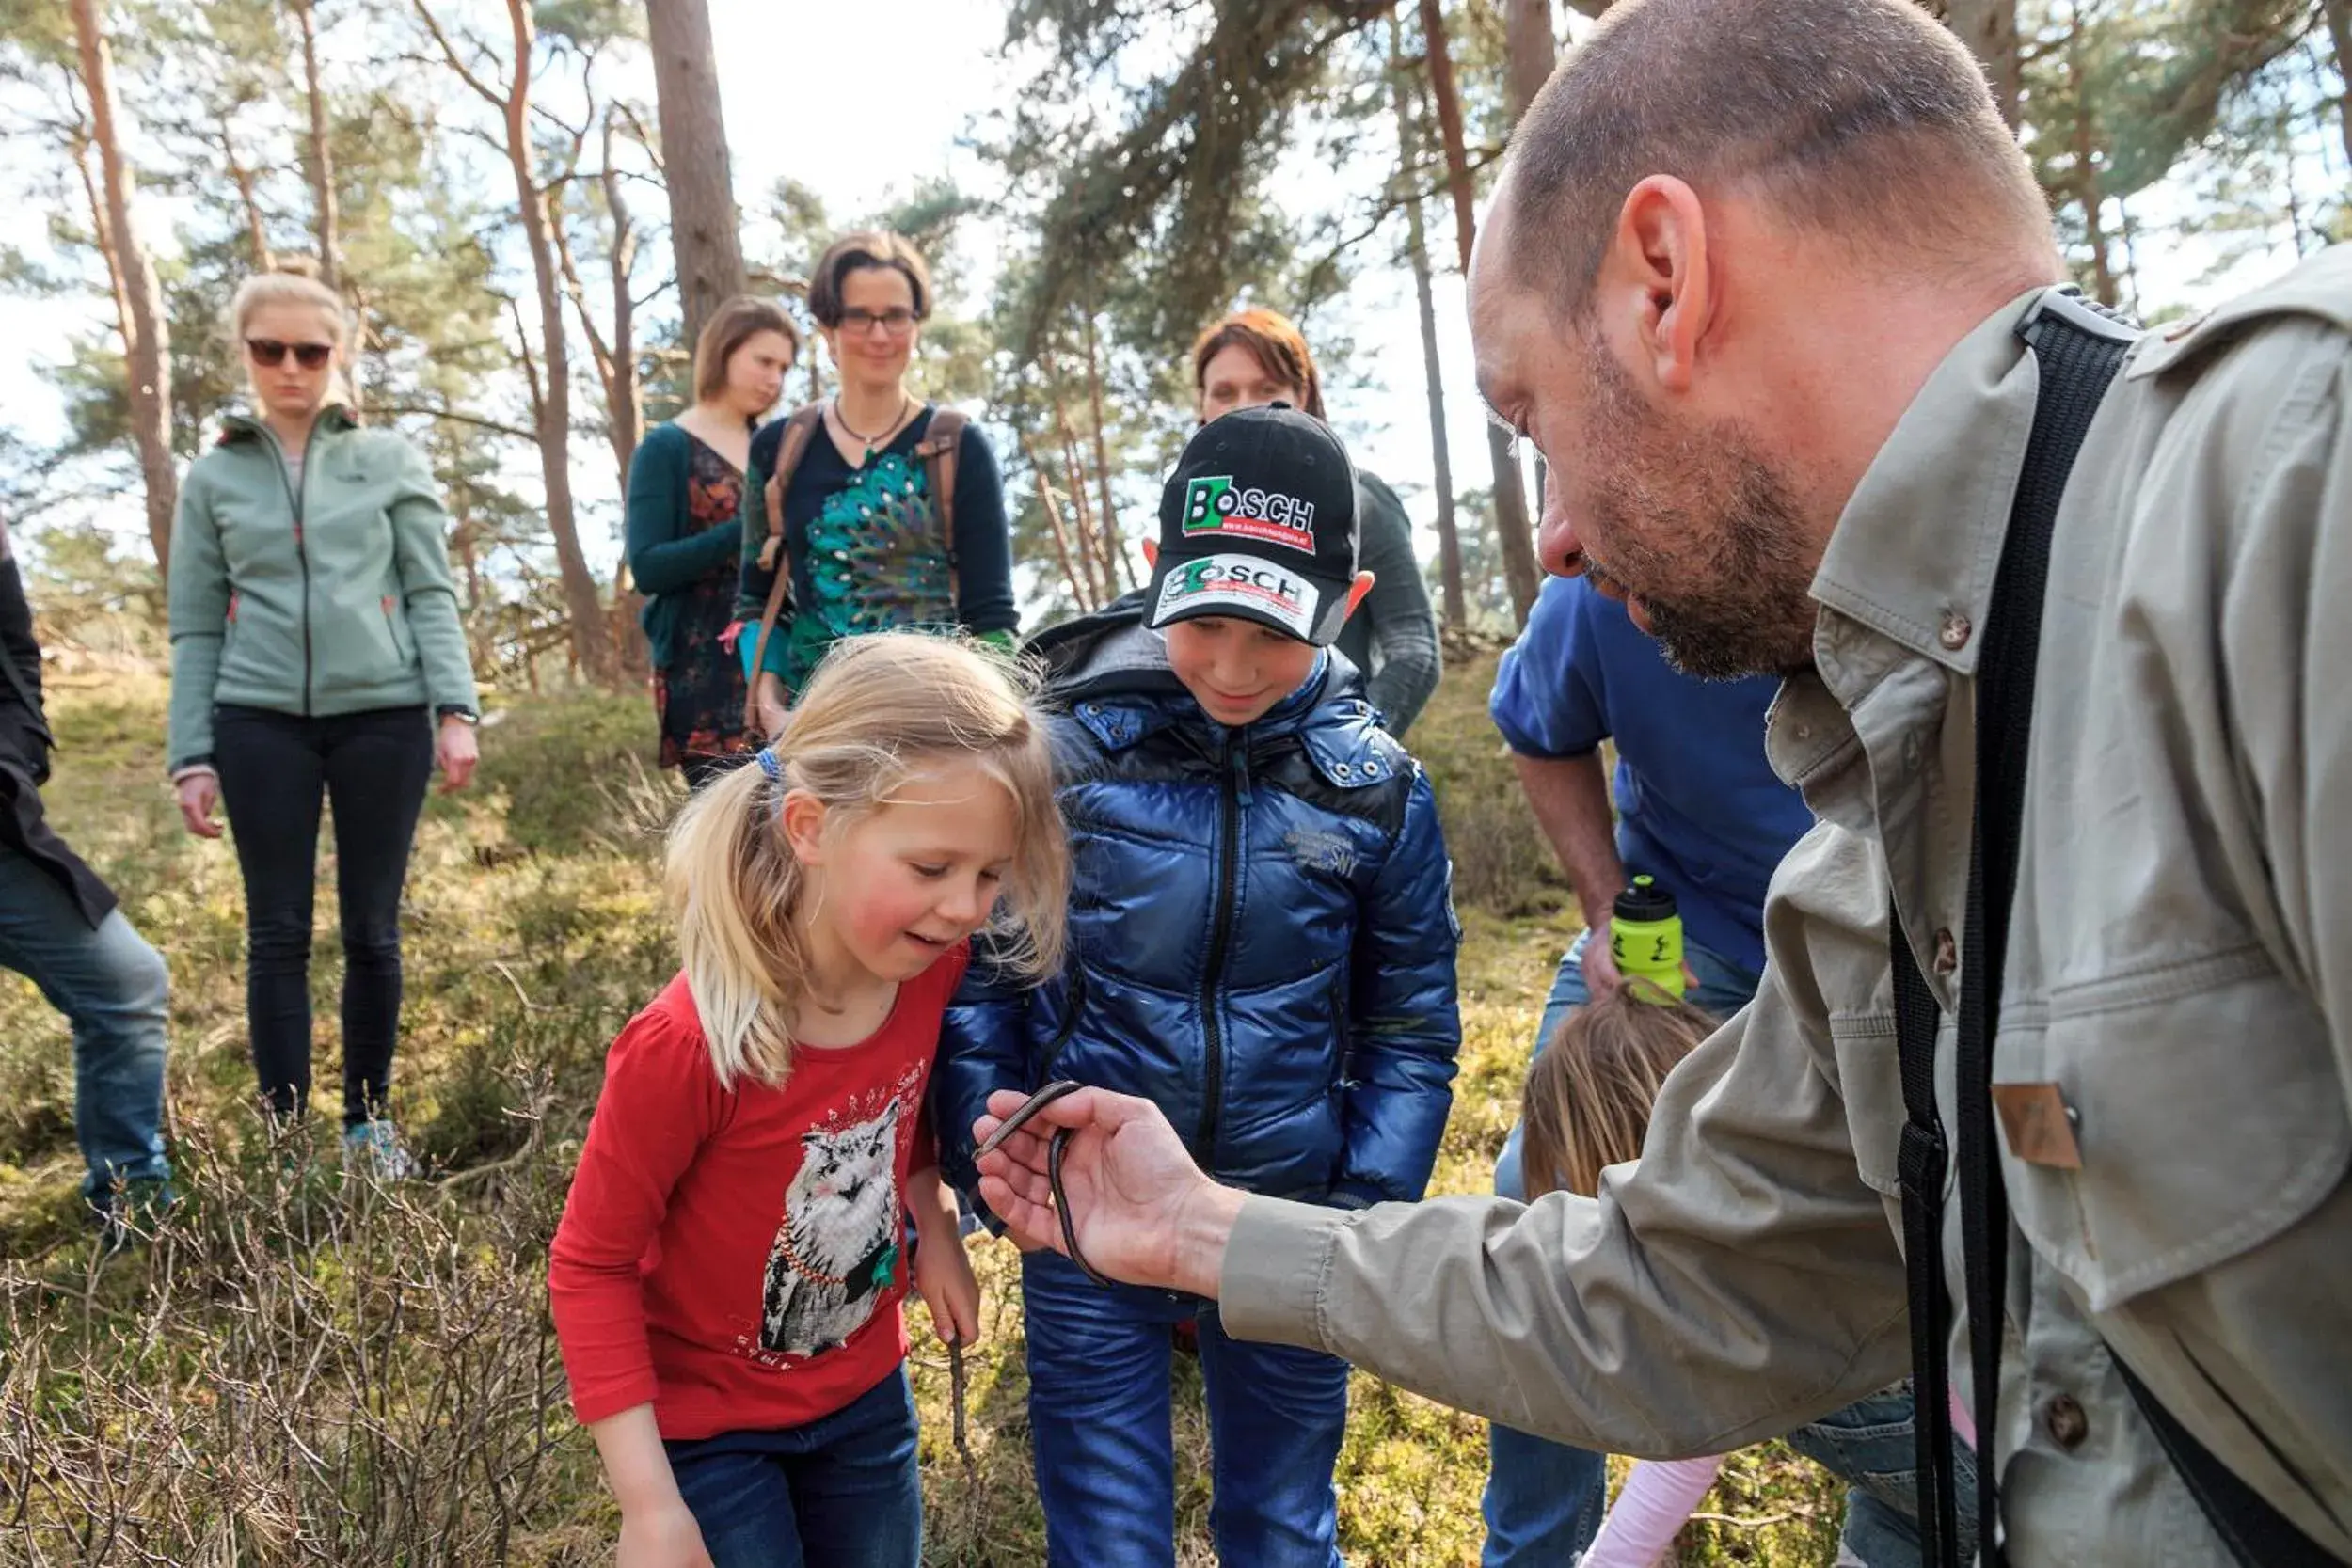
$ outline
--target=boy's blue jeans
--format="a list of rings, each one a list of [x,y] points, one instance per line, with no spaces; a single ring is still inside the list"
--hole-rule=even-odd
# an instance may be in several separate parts
[[[1607,1501],[1606,1457],[1495,1424],[1490,1429],[1490,1471],[1482,1509],[1487,1528],[1482,1568],[1565,1568],[1588,1547],[1598,1529]],[[1788,1435],[1787,1442],[1851,1483],[1841,1544],[1869,1568],[1909,1568],[1920,1560],[1912,1489],[1915,1470],[1915,1413],[1908,1390],[1890,1390],[1851,1404]],[[1722,1020],[1752,1001],[1760,977],[1707,948],[1686,943],[1686,960],[1700,983],[1687,999]],[[1581,964],[1590,932],[1581,935],[1562,961],[1537,1031],[1536,1049],[1542,1050],[1565,1014],[1590,1000]],[[1521,1129],[1515,1123],[1497,1165],[1495,1186],[1500,1196],[1522,1197]],[[1956,1444],[1964,1497],[1974,1493],[1972,1456]]]
[[[0,848],[0,964],[30,978],[71,1025],[75,1069],[75,1130],[87,1170],[82,1192],[94,1208],[108,1209],[116,1182],[161,1182],[170,1178],[161,1132],[164,1096],[168,976],[165,962],[115,909],[93,929],[67,890],[34,862]]]
[[[1213,1497],[1210,1520],[1220,1562],[1261,1568],[1335,1568],[1340,1562],[1333,1473],[1345,1425],[1349,1366],[1319,1352],[1234,1340],[1223,1332],[1214,1306],[1184,1293],[1125,1286],[1099,1287],[1055,1252],[1032,1252],[1024,1258],[1025,1326],[1036,1472],[1046,1520],[1049,1568],[1168,1568],[1174,1560],[1174,1465],[1171,1426],[1171,1329],[1179,1321],[1195,1318],[1211,1428]]]
[[[798,1427],[773,1431],[744,1431],[664,1445],[682,1497],[694,1516],[715,1568],[918,1568],[921,1528],[916,1417],[902,1366],[847,1407]]]

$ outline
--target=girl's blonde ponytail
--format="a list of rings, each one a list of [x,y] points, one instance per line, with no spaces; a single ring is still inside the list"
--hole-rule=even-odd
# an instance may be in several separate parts
[[[800,947],[789,928],[803,873],[776,820],[783,788],[755,762],[730,770],[689,801],[673,829],[666,863],[666,892],[677,927],[682,961],[721,1083],[728,1087],[747,1069],[763,1078],[756,1065],[771,1061],[780,1079],[790,1047],[781,1022],[787,1013],[786,955],[797,956]]]

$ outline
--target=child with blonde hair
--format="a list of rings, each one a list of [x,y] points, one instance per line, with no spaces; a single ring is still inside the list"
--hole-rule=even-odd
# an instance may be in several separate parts
[[[1567,1014],[1531,1067],[1524,1089],[1522,1166],[1528,1201],[1558,1189],[1595,1197],[1604,1167],[1639,1159],[1657,1093],[1670,1070],[1716,1027],[1711,1016],[1642,981],[1632,981]],[[1659,1560],[1719,1474],[1724,1455],[1636,1465],[1579,1568],[1645,1568]]]
[[[991,944],[997,960],[1041,975],[1059,966],[1069,865],[1042,719],[1009,661],[966,643],[908,633],[844,641],[821,664],[776,740],[688,803],[672,835],[666,874],[684,972],[619,1034],[550,1259],[550,1297],[578,1418],[592,1430],[622,1512],[622,1568],[814,1564],[914,1566],[921,1534],[914,1414],[902,1366],[908,1344],[899,1306],[911,1277],[943,1338],[968,1344],[977,1334],[977,1288],[960,1241],[955,1199],[940,1181],[925,1099],[944,1008],[966,967],[969,939],[1003,907]]]

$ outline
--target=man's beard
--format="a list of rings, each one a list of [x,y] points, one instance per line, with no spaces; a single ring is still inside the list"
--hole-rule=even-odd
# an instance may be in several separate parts
[[[1597,496],[1594,503],[1613,545],[1607,562],[1588,562],[1587,574],[1636,598],[1668,663],[1685,674],[1710,680],[1786,673],[1810,665],[1816,608],[1800,551],[1807,531],[1790,490],[1739,424],[1722,420],[1691,435],[1667,436],[1604,346],[1591,343],[1597,398],[1592,425]],[[1677,564],[1642,539],[1672,541],[1689,554],[1710,548],[1713,560]],[[1661,481],[1670,474],[1680,478],[1671,488]]]

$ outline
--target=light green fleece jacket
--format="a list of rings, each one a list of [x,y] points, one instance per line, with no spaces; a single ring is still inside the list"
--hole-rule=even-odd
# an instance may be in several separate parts
[[[230,415],[217,444],[193,463],[183,483],[173,533],[168,580],[173,666],[167,763],[172,773],[211,763],[215,704],[245,705],[310,717],[412,705],[474,713],[477,696],[445,543],[447,520],[423,453],[395,432],[361,428],[338,405],[319,416],[295,480],[275,436],[258,419]]]

